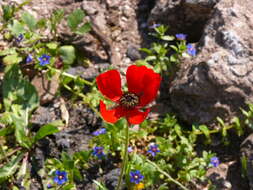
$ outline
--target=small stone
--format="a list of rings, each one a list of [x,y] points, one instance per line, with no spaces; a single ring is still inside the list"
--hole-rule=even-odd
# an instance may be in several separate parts
[[[121,1],[117,0],[106,0],[106,5],[107,3],[108,7],[112,8],[116,8],[120,6]]]
[[[229,190],[232,188],[232,184],[228,181],[224,180],[226,181],[223,181],[223,186]]]
[[[123,6],[122,12],[125,17],[129,18],[132,14],[131,10],[132,12],[132,10],[128,5],[124,5],[126,6]]]
[[[127,56],[128,57],[133,61],[140,59],[141,59],[141,55],[137,47],[132,45],[129,45],[127,49],[127,54],[126,52]]]
[[[33,78],[32,83],[35,87],[37,91],[40,98],[40,104],[42,105],[50,102],[54,99],[58,89],[59,85],[59,74],[56,73],[54,76],[52,76],[51,80],[48,80],[46,74],[42,73],[40,73]]]
[[[86,11],[88,15],[92,15],[96,14],[99,10],[98,9],[99,5],[98,2],[94,1],[83,1],[83,2],[82,6],[85,11]]]

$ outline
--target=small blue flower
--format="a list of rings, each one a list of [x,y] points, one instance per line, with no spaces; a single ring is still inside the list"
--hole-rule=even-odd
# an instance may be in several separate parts
[[[187,35],[182,33],[179,33],[175,35],[178,40],[186,40]]]
[[[23,34],[19,34],[16,38],[16,42],[20,43],[23,39],[24,37],[24,35]]]
[[[50,184],[47,184],[47,189],[51,189],[53,187],[52,184],[48,183]]]
[[[139,170],[134,170],[136,171],[131,171],[130,174],[130,182],[132,183],[139,184],[141,180],[142,181],[144,178],[144,177],[140,172]]]
[[[134,152],[133,151],[133,149],[130,145],[128,148],[128,153]]]
[[[29,54],[26,58],[26,63],[29,63],[33,61],[33,57]]]
[[[219,157],[212,157],[210,160],[210,164],[214,167],[218,167],[218,166],[220,163],[219,159],[217,158]]]
[[[196,51],[195,47],[191,44],[187,44],[187,53],[192,56],[196,56]]]
[[[59,185],[61,185],[65,183],[68,179],[67,178],[67,172],[63,171],[56,170],[55,175],[56,175],[53,180],[54,180],[55,183]]]
[[[102,134],[105,134],[106,132],[106,128],[103,128],[99,129],[95,131],[92,133],[94,136],[98,136]]]
[[[154,29],[162,25],[160,24],[154,24],[156,23],[152,24],[153,25],[149,26],[149,29]]]
[[[94,147],[93,150],[92,155],[93,155],[99,158],[100,159],[106,155],[104,154],[103,149],[105,148],[101,147]]]
[[[154,157],[158,151],[159,152],[161,151],[158,149],[158,145],[157,144],[153,144],[149,146],[149,150],[147,152],[149,153]]]
[[[39,62],[40,65],[43,66],[50,63],[50,60],[51,56],[44,54],[38,58]]]

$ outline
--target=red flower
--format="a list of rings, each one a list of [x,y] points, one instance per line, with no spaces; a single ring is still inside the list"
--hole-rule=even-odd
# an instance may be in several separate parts
[[[103,95],[117,104],[117,106],[108,110],[102,100],[100,103],[100,111],[102,116],[104,120],[110,123],[114,123],[121,117],[126,117],[126,118],[130,124],[138,124],[144,121],[150,111],[150,107],[143,112],[139,109],[142,108],[154,100],[157,94],[160,84],[161,79],[160,75],[156,73],[151,69],[150,69],[145,66],[139,66],[133,65],[128,67],[126,74],[127,84],[128,88],[128,92],[122,92],[121,85],[121,80],[119,72],[116,70],[111,70],[101,74],[96,78],[98,88]]]

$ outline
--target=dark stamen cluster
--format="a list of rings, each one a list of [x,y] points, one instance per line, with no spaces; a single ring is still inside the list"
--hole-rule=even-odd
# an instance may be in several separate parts
[[[133,108],[138,105],[139,101],[139,97],[133,93],[127,92],[128,93],[124,93],[120,100],[120,104],[124,107],[128,109]]]

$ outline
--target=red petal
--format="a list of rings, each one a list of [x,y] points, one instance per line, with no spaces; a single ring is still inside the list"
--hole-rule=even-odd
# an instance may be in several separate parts
[[[127,119],[130,124],[139,124],[143,122],[146,118],[148,114],[150,111],[150,109],[148,109],[144,112],[141,112],[136,109],[131,110],[130,112],[130,109],[127,113]]]
[[[119,106],[113,109],[106,109],[106,105],[102,102],[104,101],[100,101],[100,111],[101,115],[106,122],[113,123],[117,122],[119,118],[124,116],[125,114],[124,110]]]
[[[119,72],[116,70],[111,70],[101,74],[96,78],[96,83],[97,81],[98,88],[103,95],[113,101],[115,101],[119,100],[122,95],[121,85],[121,81]]]
[[[126,75],[127,79],[128,91],[134,93],[139,96],[140,100],[139,106],[144,106],[148,104],[154,100],[156,96],[160,86],[161,79],[160,75],[156,73],[151,69],[150,69],[145,66],[140,66],[132,65],[128,67]]]

